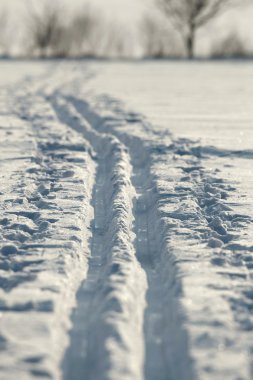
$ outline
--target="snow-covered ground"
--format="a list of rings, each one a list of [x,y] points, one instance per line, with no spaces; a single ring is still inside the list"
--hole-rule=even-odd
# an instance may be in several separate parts
[[[126,63],[84,61],[52,62],[4,62],[0,64],[0,290],[0,380],[56,379],[73,380],[193,380],[197,379],[248,380],[253,379],[253,200],[252,179],[253,139],[253,64],[240,62],[148,62]]]

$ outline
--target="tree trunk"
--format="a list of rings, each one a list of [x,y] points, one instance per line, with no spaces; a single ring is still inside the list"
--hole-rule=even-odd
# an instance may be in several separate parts
[[[188,33],[186,44],[187,56],[189,59],[193,59],[194,58],[194,54],[195,36],[195,27],[192,23],[192,25],[190,25],[189,35]]]

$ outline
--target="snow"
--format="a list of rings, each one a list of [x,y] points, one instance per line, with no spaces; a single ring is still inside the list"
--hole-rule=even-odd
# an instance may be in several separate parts
[[[252,64],[240,62],[146,62],[126,63],[85,61],[51,62],[1,63],[0,160],[1,173],[0,202],[0,307],[1,311],[0,334],[1,363],[0,377],[6,380],[44,378],[71,380],[90,379],[131,380],[252,379],[252,342],[253,320],[251,315],[253,294],[252,194],[253,118],[251,103],[253,88]],[[16,75],[9,81],[10,72]]]

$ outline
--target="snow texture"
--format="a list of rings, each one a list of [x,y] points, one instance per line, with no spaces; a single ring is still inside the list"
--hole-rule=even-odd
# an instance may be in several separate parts
[[[210,379],[249,380],[253,378],[253,319],[251,313],[253,306],[252,180],[253,136],[251,129],[253,118],[250,100],[252,96],[252,65],[240,63],[126,63],[62,62],[1,64],[0,171],[0,310],[0,378],[6,380],[28,380],[41,378],[71,380],[178,380]],[[17,77],[9,84],[5,77],[15,69],[19,70]]]

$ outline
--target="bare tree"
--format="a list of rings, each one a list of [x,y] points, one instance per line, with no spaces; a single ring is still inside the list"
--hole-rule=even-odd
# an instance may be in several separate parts
[[[237,31],[231,31],[228,35],[218,41],[215,41],[211,48],[211,52],[210,54],[212,58],[221,59],[240,59],[251,58],[253,53],[252,52],[250,48],[240,36]]]
[[[101,21],[97,12],[88,6],[81,9],[75,16],[71,22],[68,29],[67,37],[70,41],[70,53],[76,56],[94,56],[96,52],[96,47],[98,46],[103,34],[102,30],[99,36],[99,32],[101,25]]]
[[[174,25],[174,26],[179,32],[183,38],[188,58],[193,58],[194,54],[195,41],[196,35],[197,30],[205,25],[226,9],[227,5],[232,3],[232,0],[157,0],[160,7],[169,19],[170,18]]]
[[[178,39],[176,34],[171,25],[165,24],[164,19],[159,13],[157,15],[152,12],[147,12],[144,16],[140,24],[140,34],[144,57],[153,58],[174,57],[178,57],[182,56],[182,47]]]
[[[1,55],[6,55],[8,50],[8,46],[7,29],[7,23],[8,17],[7,12],[5,9],[1,11],[0,16],[0,45]]]
[[[133,37],[130,30],[126,26],[122,26],[119,22],[112,22],[109,24],[104,24],[104,35],[102,48],[100,51],[100,56],[114,58],[125,58],[129,57],[133,54],[132,50],[133,46]]]
[[[51,50],[57,50],[57,47],[62,39],[62,35],[64,32],[64,28],[61,23],[63,18],[58,5],[57,1],[53,2],[49,0],[47,0],[42,3],[42,9],[37,9],[34,5],[34,3],[30,2],[28,10],[29,24],[30,30],[29,30],[31,42],[31,49],[38,52],[39,56],[43,57],[48,55],[49,53],[53,54]]]
[[[166,50],[167,42],[165,45],[164,36],[164,28],[161,27],[161,23],[159,23],[157,19],[154,18],[150,15],[146,15],[142,21],[141,28],[142,39],[142,43],[144,48],[144,55],[148,57],[158,58],[166,56],[165,48]]]
[[[28,47],[29,53],[37,54],[41,57],[49,57],[94,56],[100,45],[105,32],[101,29],[101,20],[97,11],[88,5],[83,6],[73,15],[69,17],[65,17],[65,12],[60,0],[44,0],[39,3],[35,3],[35,0],[28,0],[29,4],[28,11],[28,35],[30,42]]]

